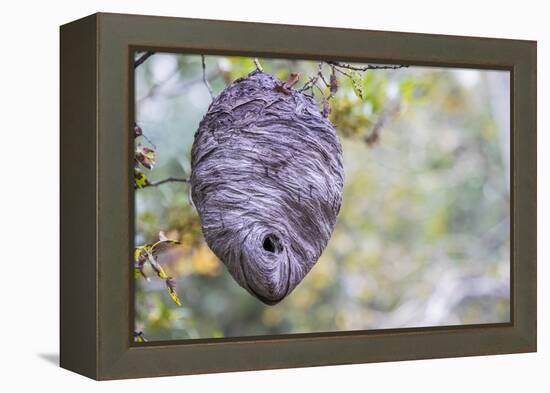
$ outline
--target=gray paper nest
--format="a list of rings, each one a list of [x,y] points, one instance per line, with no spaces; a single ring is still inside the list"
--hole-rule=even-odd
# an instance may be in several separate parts
[[[281,91],[282,82],[267,73],[256,71],[233,82],[211,104],[196,133],[192,151],[192,199],[199,213],[206,242],[240,285],[266,304],[276,304],[291,292],[301,281],[317,261],[331,236],[342,201],[343,176],[342,149],[334,128],[330,121],[323,117],[313,99],[295,90]]]

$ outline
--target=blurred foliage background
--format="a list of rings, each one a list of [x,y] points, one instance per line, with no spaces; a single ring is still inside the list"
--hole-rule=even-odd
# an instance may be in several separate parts
[[[330,115],[343,145],[346,177],[343,204],[334,233],[318,263],[292,294],[276,306],[265,306],[237,285],[203,240],[198,214],[189,203],[187,184],[169,183],[136,191],[135,246],[155,242],[161,229],[169,239],[181,240],[182,246],[172,247],[157,258],[168,274],[176,279],[176,291],[183,305],[172,302],[162,280],[136,278],[135,327],[149,340],[162,340],[466,324],[509,322],[509,267],[509,72],[410,66],[395,70],[373,70],[353,73],[353,78],[337,73],[339,89],[331,101]],[[156,149],[156,166],[146,174],[152,182],[169,177],[185,177],[190,175],[190,152],[195,132],[212,99],[203,78],[201,55],[156,54],[135,70],[136,120],[150,142],[141,137],[136,142]],[[205,75],[215,95],[232,81],[256,69],[252,58],[205,56]],[[297,89],[319,71],[319,61],[259,59],[265,71],[285,80],[292,71],[302,73]],[[324,86],[312,91],[321,103]],[[329,75],[330,66],[325,63],[320,66]]]

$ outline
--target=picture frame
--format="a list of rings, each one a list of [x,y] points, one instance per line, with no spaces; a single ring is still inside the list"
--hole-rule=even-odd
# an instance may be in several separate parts
[[[537,192],[536,157],[536,42],[531,41],[266,24],[204,20],[164,17],[98,13],[62,26],[60,30],[60,128],[61,226],[60,243],[60,367],[98,380],[391,361],[530,352],[537,349],[536,252],[536,196]],[[135,50],[258,56],[366,62],[505,70],[510,71],[511,145],[511,233],[511,323],[377,330],[189,340],[135,344],[130,333],[133,328],[133,125],[133,64]]]

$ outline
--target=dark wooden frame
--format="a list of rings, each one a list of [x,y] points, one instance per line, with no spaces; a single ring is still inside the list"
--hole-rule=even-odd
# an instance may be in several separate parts
[[[61,304],[60,321],[61,331],[60,362],[62,367],[96,379],[110,379],[245,370],[265,369],[525,352],[536,350],[536,42],[527,41],[247,23],[99,13],[65,25],[61,27]],[[504,324],[234,338],[192,340],[135,346],[131,337],[133,321],[132,262],[133,207],[132,162],[133,52],[138,49],[172,52],[223,54],[443,66],[510,70],[511,80],[511,322]]]

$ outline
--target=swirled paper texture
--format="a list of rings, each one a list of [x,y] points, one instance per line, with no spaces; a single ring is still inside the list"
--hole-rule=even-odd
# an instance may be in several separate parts
[[[195,136],[192,152],[191,196],[200,216],[203,233],[209,246],[240,285],[266,304],[275,304],[291,293],[316,263],[331,237],[341,204],[344,177],[341,146],[332,123],[322,116],[314,100],[295,90],[280,89],[283,83],[268,73],[255,71],[245,77],[236,80],[216,97],[200,124]]]

